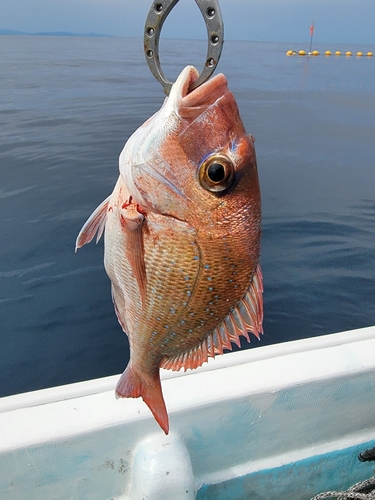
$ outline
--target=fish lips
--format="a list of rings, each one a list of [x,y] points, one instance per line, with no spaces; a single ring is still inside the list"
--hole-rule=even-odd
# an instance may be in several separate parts
[[[228,85],[226,77],[222,74],[219,74],[204,83],[189,93],[190,86],[195,82],[199,75],[197,70],[192,66],[187,66],[181,73],[173,86],[168,100],[169,106],[173,107],[174,112],[183,120],[187,120],[188,122],[192,122],[201,115],[220,98],[228,92]]]

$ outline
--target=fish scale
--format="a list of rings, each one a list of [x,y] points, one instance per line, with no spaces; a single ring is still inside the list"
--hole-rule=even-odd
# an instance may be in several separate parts
[[[130,360],[116,387],[116,397],[142,397],[163,430],[169,433],[169,421],[161,385],[159,371],[161,367],[173,370],[197,368],[209,358],[221,353],[234,343],[240,346],[240,335],[249,340],[249,331],[258,337],[262,330],[263,307],[262,302],[262,277],[259,263],[260,247],[260,193],[253,137],[246,134],[233,94],[228,90],[225,75],[218,75],[192,91],[187,90],[199,75],[195,68],[187,67],[181,73],[160,110],[131,136],[120,155],[120,176],[111,196],[104,201],[86,222],[77,238],[77,248],[92,240],[96,233],[100,237],[105,226],[104,264],[112,285],[112,295],[118,320],[129,338]]]

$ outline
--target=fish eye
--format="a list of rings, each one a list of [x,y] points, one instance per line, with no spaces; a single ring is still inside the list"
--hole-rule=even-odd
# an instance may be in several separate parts
[[[216,154],[206,159],[200,166],[198,173],[199,181],[203,188],[211,192],[221,192],[226,190],[232,185],[234,178],[234,166],[231,160],[226,156],[222,154]]]

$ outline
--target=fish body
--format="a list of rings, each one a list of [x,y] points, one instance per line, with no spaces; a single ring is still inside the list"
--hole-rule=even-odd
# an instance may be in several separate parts
[[[104,265],[112,284],[112,297],[119,322],[129,337],[130,360],[116,387],[116,397],[142,397],[165,432],[169,431],[168,417],[160,382],[159,367],[175,370],[195,368],[225,349],[231,349],[231,342],[239,344],[239,334],[248,338],[248,330],[258,337],[262,330],[262,277],[259,263],[260,247],[260,193],[253,137],[245,132],[233,94],[228,90],[226,78],[220,74],[189,93],[188,87],[198,76],[196,69],[188,65],[181,73],[161,109],[131,136],[120,155],[120,175],[113,192],[96,210],[83,227],[77,239],[77,248],[92,240],[97,232],[97,240],[104,231]]]

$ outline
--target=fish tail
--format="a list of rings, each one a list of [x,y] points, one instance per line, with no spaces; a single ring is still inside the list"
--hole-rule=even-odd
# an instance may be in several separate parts
[[[126,398],[130,397],[134,398],[141,397],[149,408],[155,419],[166,434],[169,434],[169,420],[162,392],[159,370],[156,374],[148,375],[141,375],[129,365],[128,366],[121,376],[116,387],[116,398]]]

